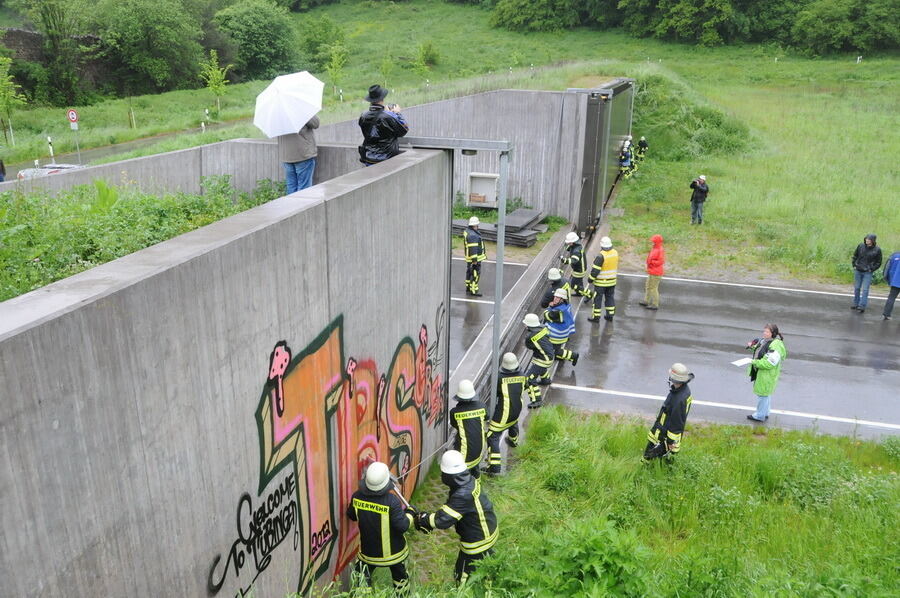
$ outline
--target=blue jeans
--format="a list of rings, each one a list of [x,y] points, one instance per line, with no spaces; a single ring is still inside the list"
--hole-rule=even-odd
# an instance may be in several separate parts
[[[754,418],[760,420],[764,421],[766,417],[768,417],[770,410],[770,406],[771,400],[770,396],[758,396],[758,403],[756,411],[753,415]]]
[[[692,225],[695,222],[702,223],[703,219],[703,210],[704,202],[698,202],[692,200],[691,205],[692,209],[691,214]]]
[[[867,305],[869,290],[873,276],[872,272],[862,272],[858,270],[854,270],[854,297],[853,304],[861,308],[865,308]]]
[[[312,157],[304,161],[292,163],[283,163],[286,179],[286,193],[291,194],[295,192],[312,186],[313,176],[316,164],[316,157]]]

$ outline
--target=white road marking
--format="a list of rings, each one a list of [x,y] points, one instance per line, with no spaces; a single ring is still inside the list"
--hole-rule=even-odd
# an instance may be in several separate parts
[[[465,298],[455,297],[451,297],[451,301],[455,301],[473,303],[486,304],[493,305],[495,301],[487,300],[482,300]]]
[[[770,413],[810,419],[836,422],[891,429],[900,430],[900,424],[896,424],[825,415],[815,414],[786,410],[772,409]],[[658,401],[665,401],[665,396],[608,390],[595,388],[553,383],[551,387],[567,390],[571,390],[633,398],[640,398]],[[693,404],[751,412],[755,412],[755,407],[717,402],[694,400]]]
[[[663,279],[666,280],[714,285],[737,287],[759,289],[784,291],[802,293],[823,295],[845,297],[853,297],[852,293],[843,293],[781,287],[728,282],[693,279],[664,276]],[[631,274],[619,272],[619,276],[639,278],[647,278],[647,274]],[[869,294],[868,299],[875,299],[886,300],[886,297]]]
[[[527,267],[530,265],[528,264],[503,261],[504,266],[512,266]],[[461,261],[465,261],[465,258],[456,257],[452,257],[452,260]],[[496,264],[496,260],[485,260],[481,263],[491,263]]]

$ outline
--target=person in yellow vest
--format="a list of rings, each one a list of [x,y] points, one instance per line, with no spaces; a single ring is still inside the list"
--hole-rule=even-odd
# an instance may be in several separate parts
[[[396,594],[400,596],[409,596],[409,577],[405,567],[405,561],[409,554],[409,548],[404,535],[413,524],[417,511],[401,500],[396,492],[387,465],[381,462],[373,462],[367,468],[358,489],[353,495],[347,509],[347,517],[359,525],[360,547],[356,569],[361,575],[361,583],[370,588],[374,569],[378,567],[389,567]]]
[[[486,442],[488,446],[488,467],[485,472],[490,475],[495,475],[501,473],[502,457],[500,449],[500,440],[506,431],[506,443],[511,447],[517,446],[519,434],[518,420],[522,409],[522,401],[526,378],[519,368],[519,361],[515,353],[505,353],[502,359],[497,386],[497,402],[489,424]]]
[[[480,278],[481,264],[486,258],[486,254],[484,242],[479,232],[480,219],[476,216],[471,216],[468,222],[468,226],[462,233],[463,239],[465,260],[467,265],[466,272],[466,294],[478,297],[483,295],[479,292],[479,282]]]
[[[588,280],[594,285],[594,294],[592,315],[587,321],[598,322],[602,312],[602,308],[604,301],[606,312],[604,319],[608,321],[612,321],[616,311],[614,294],[617,280],[618,253],[613,247],[610,237],[602,237],[600,241],[601,250],[594,260]]]

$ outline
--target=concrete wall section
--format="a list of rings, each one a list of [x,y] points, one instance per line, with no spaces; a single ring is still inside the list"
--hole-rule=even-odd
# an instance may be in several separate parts
[[[449,238],[448,157],[439,151],[411,151],[390,162],[340,177],[0,304],[0,467],[3,594],[13,596],[234,596],[253,587],[256,596],[280,596],[329,579],[354,556],[359,538],[341,513],[366,461],[376,457],[401,474],[442,443],[446,398],[446,314]],[[424,467],[403,480],[407,496]]]
[[[405,108],[403,113],[410,125],[410,135],[501,140],[511,141],[515,147],[510,170],[509,198],[521,197],[525,203],[549,213],[571,218],[580,189],[581,149],[584,126],[584,97],[563,92],[500,90]],[[467,179],[470,172],[499,172],[499,161],[496,152],[480,152],[476,157],[456,155],[457,173],[454,182],[454,189],[467,193]],[[359,144],[363,140],[357,122],[353,120],[321,127],[318,132],[320,141]]]

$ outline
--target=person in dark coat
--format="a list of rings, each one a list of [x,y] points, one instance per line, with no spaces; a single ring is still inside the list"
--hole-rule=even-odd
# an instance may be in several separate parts
[[[549,284],[546,289],[540,304],[541,307],[546,309],[552,301],[556,290],[560,288],[570,289],[569,283],[563,281],[561,271],[557,268],[549,268],[547,277]]]
[[[680,363],[674,363],[669,371],[669,380],[670,390],[648,435],[648,442],[644,451],[643,460],[648,461],[662,457],[671,457],[679,452],[682,438],[688,414],[693,400],[688,383],[694,379],[694,374],[689,371],[686,366]]]
[[[882,265],[882,253],[876,242],[877,238],[875,234],[865,235],[864,242],[858,245],[853,256],[852,263],[854,271],[854,297],[851,309],[856,310],[860,313],[864,312],[867,306],[869,289],[872,281],[873,273]]]
[[[489,424],[486,441],[488,446],[488,460],[489,466],[486,472],[492,476],[501,473],[502,457],[500,449],[500,440],[506,431],[506,443],[511,447],[518,446],[519,428],[518,422],[522,407],[522,397],[526,382],[526,378],[519,368],[519,362],[517,356],[513,353],[505,353],[502,359],[497,386],[497,402]]]
[[[352,496],[346,512],[349,519],[359,524],[360,546],[356,568],[366,586],[371,586],[372,574],[376,567],[389,567],[397,596],[407,596],[409,589],[409,577],[405,567],[405,561],[409,554],[409,548],[404,535],[414,522],[418,511],[402,501],[396,493],[387,464],[373,461],[368,467],[358,489]]]
[[[550,340],[549,329],[541,324],[539,317],[535,314],[530,313],[525,316],[523,323],[526,327],[525,338],[525,346],[533,352],[530,366],[527,373],[526,390],[530,398],[528,409],[540,408],[543,404],[542,399],[542,391],[540,387],[551,383],[549,370],[555,360],[556,348]]]
[[[398,139],[406,135],[409,129],[408,125],[400,112],[400,107],[394,104],[385,109],[384,100],[389,91],[379,85],[372,85],[365,99],[371,104],[368,110],[361,115],[358,122],[364,138],[363,144],[359,146],[360,161],[367,166],[381,162],[401,153]]]
[[[476,393],[473,383],[469,380],[461,380],[455,398],[459,402],[449,413],[449,421],[451,426],[456,432],[453,442],[453,449],[459,451],[464,455],[467,466],[475,477],[481,476],[479,466],[482,460],[484,450],[488,415],[486,405],[476,398]]]
[[[491,554],[499,536],[499,527],[492,503],[483,489],[479,479],[473,477],[462,456],[458,451],[448,450],[442,456],[440,465],[442,482],[449,487],[449,495],[446,503],[432,513],[422,512],[416,516],[416,529],[428,533],[435,529],[447,529],[454,526],[460,540],[460,547],[455,567],[455,578],[459,585],[464,585],[469,576],[473,572],[478,561]]]
[[[690,188],[692,189],[691,204],[691,224],[702,224],[703,220],[703,208],[709,191],[705,175],[701,175],[690,183]]]

